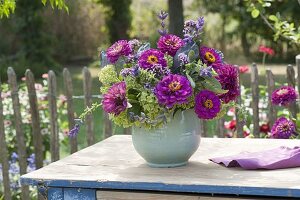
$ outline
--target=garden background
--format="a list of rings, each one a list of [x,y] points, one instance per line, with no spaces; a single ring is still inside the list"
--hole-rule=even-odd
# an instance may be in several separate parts
[[[263,17],[256,17],[257,13],[251,6],[251,2],[260,2],[247,0],[237,0],[222,2],[215,0],[121,0],[70,0],[65,2],[67,7],[57,5],[52,8],[51,4],[43,5],[40,0],[17,0],[14,12],[7,17],[5,12],[0,14],[0,72],[2,93],[5,121],[5,128],[9,152],[11,156],[12,174],[19,174],[18,167],[13,165],[17,158],[15,132],[13,128],[13,114],[8,85],[6,84],[8,67],[12,66],[17,75],[20,86],[19,92],[23,122],[27,139],[28,155],[33,155],[28,98],[24,76],[26,69],[31,69],[35,76],[37,83],[36,88],[40,107],[43,135],[49,135],[49,113],[46,100],[47,88],[46,73],[52,69],[57,75],[59,122],[61,147],[60,151],[61,157],[68,155],[69,150],[67,133],[68,129],[65,100],[63,93],[64,84],[62,73],[63,68],[68,68],[73,79],[74,96],[83,96],[82,81],[82,67],[87,66],[93,78],[92,93],[98,96],[100,84],[97,78],[99,70],[99,53],[118,39],[131,39],[150,40],[151,46],[156,47],[155,41],[160,37],[157,31],[160,25],[156,15],[161,9],[169,11],[168,27],[170,32],[181,35],[184,20],[195,19],[199,16],[205,16],[205,28],[203,36],[203,44],[221,50],[225,55],[227,62],[242,66],[250,66],[252,62],[258,63],[260,91],[262,103],[267,101],[266,92],[266,80],[262,60],[263,54],[258,50],[261,45],[267,46],[273,49],[275,54],[266,58],[266,64],[276,76],[276,81],[278,85],[286,82],[286,65],[295,63],[295,56],[300,53],[298,29],[298,39],[293,39],[283,31],[279,34],[267,25]],[[300,20],[300,6],[297,0],[261,1],[265,3],[273,3],[269,6],[263,5],[258,15],[264,12],[283,16],[284,20],[296,22],[294,27],[298,27]],[[94,115],[95,132],[97,141],[103,140],[102,111],[98,110]],[[244,99],[248,98],[250,83],[250,71],[246,71],[241,77],[241,82],[244,86]],[[226,127],[228,133],[224,136],[231,137],[235,129],[232,117],[228,112]],[[75,98],[74,103],[74,108],[77,115],[81,113],[84,107],[84,102],[82,98]],[[78,135],[79,149],[87,147],[84,127]],[[214,124],[210,123],[208,129],[207,136],[215,136]],[[16,188],[16,195],[19,191],[18,177],[16,176],[11,186]],[[49,151],[49,137],[44,140],[45,154]],[[118,127],[113,127],[114,134],[123,134],[123,129]],[[251,134],[251,120],[250,120],[245,134]],[[28,162],[31,163],[34,156],[30,156]],[[262,121],[262,125],[266,125],[268,121]],[[245,105],[251,104],[245,100]],[[64,2],[59,0],[54,2]]]

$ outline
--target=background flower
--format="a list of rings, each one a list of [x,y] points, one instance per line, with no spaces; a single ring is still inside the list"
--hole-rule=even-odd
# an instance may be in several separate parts
[[[131,49],[130,44],[126,41],[128,40],[120,40],[116,42],[112,45],[112,46],[108,48],[106,52],[108,60],[112,63],[114,63],[122,56],[127,56],[131,53]]]
[[[104,111],[111,114],[118,115],[125,110],[126,110],[127,106],[126,91],[126,86],[125,82],[120,82],[114,84],[103,97],[102,103]]]
[[[297,94],[294,88],[290,86],[282,86],[282,87],[273,91],[271,99],[272,103],[276,105],[282,106],[286,106],[292,102],[296,101],[297,97]]]
[[[202,90],[196,95],[195,100],[195,112],[198,116],[199,118],[204,119],[211,119],[215,118],[220,111],[221,107],[221,103],[219,98],[214,92],[207,90]]]
[[[259,52],[261,52],[267,54],[271,56],[275,55],[275,53],[273,49],[265,46],[263,45],[262,44],[259,48]]]
[[[274,124],[271,131],[271,136],[272,138],[283,139],[288,139],[294,134],[296,134],[296,127],[293,121],[290,120],[284,117],[282,117],[278,119]]]
[[[157,44],[158,49],[159,49],[164,53],[168,53],[170,56],[174,56],[179,48],[183,46],[184,44],[183,40],[177,36],[175,35],[170,34],[166,34],[166,35],[161,36],[158,41]]]
[[[159,65],[163,66],[161,67],[166,67],[167,65],[167,63],[164,57],[164,54],[158,50],[154,49],[151,49],[144,51],[141,55],[138,62],[139,66],[144,69],[151,69],[156,66]]]
[[[181,104],[188,103],[188,99],[192,94],[192,88],[189,81],[186,77],[179,75],[168,75],[163,78],[156,86],[155,90],[155,94],[157,98],[159,103],[166,106],[167,108],[171,108],[176,104]]]

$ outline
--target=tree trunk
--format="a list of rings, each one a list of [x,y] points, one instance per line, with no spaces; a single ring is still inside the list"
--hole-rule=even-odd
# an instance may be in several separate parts
[[[168,4],[169,20],[169,32],[178,36],[182,37],[183,35],[182,31],[183,29],[184,24],[183,9],[183,1],[181,0],[168,0]]]
[[[248,41],[246,35],[247,37],[247,33],[243,31],[241,34],[241,41],[244,54],[247,59],[249,59],[250,55],[250,45]]]

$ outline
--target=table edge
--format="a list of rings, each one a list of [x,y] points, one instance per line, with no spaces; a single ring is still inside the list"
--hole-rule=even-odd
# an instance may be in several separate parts
[[[67,180],[52,180],[40,179],[38,180],[29,178],[21,177],[21,185],[32,185],[40,187],[50,187],[73,188],[81,188],[104,189],[127,190],[142,190],[149,191],[172,192],[197,193],[210,194],[240,195],[262,196],[283,197],[300,197],[300,189],[275,188],[268,188],[245,186],[241,187],[237,186],[229,186],[207,185],[184,185],[172,184],[160,183],[138,182],[124,182],[100,180],[98,181],[89,181]]]

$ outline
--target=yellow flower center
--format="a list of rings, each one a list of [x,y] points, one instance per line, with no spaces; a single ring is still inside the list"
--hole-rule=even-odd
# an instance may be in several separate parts
[[[158,58],[156,56],[152,55],[150,55],[147,60],[148,62],[148,63],[152,64],[156,64],[158,62]]]
[[[212,100],[208,99],[204,102],[204,105],[206,108],[211,109],[213,107],[213,103]]]
[[[213,63],[217,60],[216,59],[214,55],[210,52],[206,52],[205,55],[205,59],[210,62]]]
[[[281,90],[277,91],[277,94],[280,95],[284,95],[288,93],[288,90],[286,89],[279,89]]]
[[[169,84],[169,89],[174,92],[180,90],[182,86],[178,81],[174,81]]]
[[[165,43],[165,44],[169,45],[173,45],[172,46],[176,44],[174,41],[170,40],[166,40]]]

